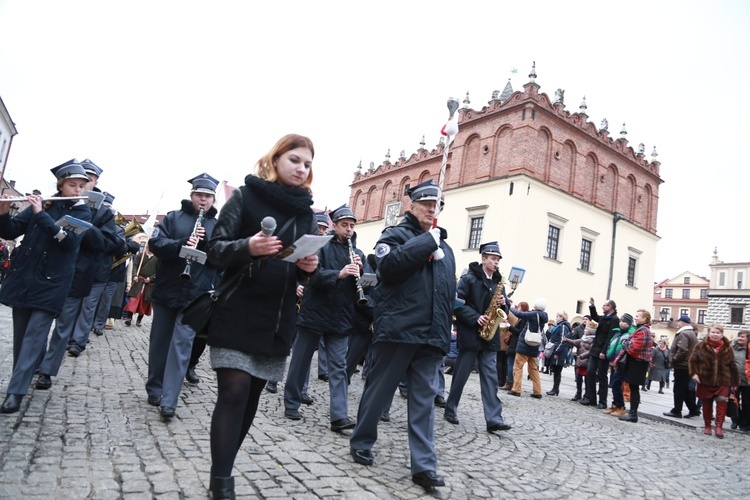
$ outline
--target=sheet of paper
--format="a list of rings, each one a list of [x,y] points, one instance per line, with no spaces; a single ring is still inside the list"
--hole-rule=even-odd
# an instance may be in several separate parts
[[[330,241],[333,236],[331,235],[324,235],[322,236],[306,234],[301,237],[292,245],[275,255],[274,258],[290,262],[294,262],[297,260],[314,254],[321,248]]]
[[[81,234],[93,226],[88,222],[78,219],[69,215],[65,215],[59,219],[56,223],[60,227],[67,232],[72,232],[77,234]]]
[[[358,285],[362,287],[368,287],[375,286],[378,281],[376,274],[370,273],[365,273],[359,277],[358,281]]]

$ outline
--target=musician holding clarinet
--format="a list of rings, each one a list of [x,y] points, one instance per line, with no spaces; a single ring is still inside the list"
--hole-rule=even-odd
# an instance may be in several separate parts
[[[66,229],[57,223],[67,215],[85,222],[91,221],[91,214],[85,200],[51,200],[44,203],[40,195],[31,195],[26,198],[30,205],[16,216],[10,216],[9,211],[11,202],[0,199],[0,237],[13,240],[24,234],[23,243],[19,248],[0,291],[0,302],[13,308],[13,367],[4,402],[0,407],[0,413],[14,413],[20,410],[22,399],[28,392],[34,373],[47,346],[47,340],[53,320],[61,311],[72,284],[82,235],[70,228]],[[51,170],[57,179],[57,197],[77,197],[83,194],[88,178],[84,169],[77,160],[73,159]]]
[[[455,259],[451,249],[444,240],[447,236],[442,228],[432,228],[438,202],[442,204],[442,192],[433,179],[406,190],[413,204],[399,224],[385,230],[376,245],[375,252],[379,281],[374,313],[373,360],[360,401],[357,423],[350,440],[351,452],[354,462],[371,466],[374,460],[372,450],[377,438],[377,426],[392,398],[400,380],[406,376],[408,388],[408,435],[411,454],[412,481],[429,491],[446,483],[436,472],[437,466],[434,437],[435,399],[439,367],[450,347],[450,335],[456,286],[455,279]],[[437,256],[432,253],[439,249],[443,250]]]
[[[169,212],[155,229],[148,243],[149,247],[158,260],[155,283],[152,294],[153,320],[150,334],[148,378],[146,384],[149,405],[159,406],[162,420],[167,421],[174,417],[182,384],[190,361],[195,332],[181,321],[183,307],[198,295],[213,288],[217,277],[217,267],[180,257],[183,247],[204,251],[215,227],[217,210],[213,207],[218,180],[204,173],[188,180],[192,187],[189,201],[183,199],[181,209]],[[184,278],[187,272],[189,279]]]
[[[301,420],[299,409],[302,402],[302,389],[309,371],[312,355],[322,336],[326,354],[329,390],[330,428],[334,433],[353,428],[355,423],[348,415],[348,379],[346,373],[346,357],[350,335],[353,329],[354,308],[360,300],[367,302],[356,282],[362,272],[365,255],[354,247],[356,219],[350,207],[345,204],[329,213],[333,224],[333,237],[319,252],[320,267],[317,274],[305,288],[297,323],[297,336],[294,342],[284,395],[285,416],[293,420]]]

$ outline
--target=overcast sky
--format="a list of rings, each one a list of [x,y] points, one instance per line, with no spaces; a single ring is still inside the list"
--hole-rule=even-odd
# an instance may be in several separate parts
[[[17,127],[6,174],[22,192],[37,188],[48,194],[55,184],[49,169],[73,157],[90,158],[104,169],[99,187],[116,195],[115,206],[124,213],[153,211],[164,193],[159,212],[175,209],[190,190],[186,180],[205,171],[236,186],[281,135],[294,132],[311,136],[316,148],[313,187],[316,207],[336,208],[348,200],[356,164],[381,163],[390,147],[393,162],[401,150],[414,153],[423,134],[430,150],[438,143],[440,128],[447,118],[446,98],[470,96],[470,108],[481,109],[510,78],[514,90],[521,90],[534,60],[541,90],[552,97],[556,88],[564,88],[567,110],[576,112],[585,94],[590,121],[598,126],[605,117],[615,138],[625,121],[631,147],[644,142],[648,157],[656,145],[663,183],[659,192],[657,281],[688,270],[707,277],[714,246],[723,261],[749,261],[746,200],[750,183],[746,150],[750,109],[747,84],[750,77],[750,2],[741,0],[687,1],[536,1],[532,3],[499,1],[257,2],[235,1],[69,1],[0,0],[0,93]]]

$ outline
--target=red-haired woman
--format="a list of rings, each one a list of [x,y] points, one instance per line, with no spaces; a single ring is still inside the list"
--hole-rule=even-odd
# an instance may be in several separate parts
[[[208,341],[211,363],[217,375],[218,394],[211,425],[211,448],[212,462],[210,488],[213,498],[234,498],[234,481],[231,474],[236,455],[253,421],[261,394],[268,380],[282,380],[296,323],[297,283],[305,284],[318,267],[318,256],[311,255],[293,263],[266,257],[288,247],[304,234],[317,234],[317,223],[313,212],[310,185],[312,178],[313,144],[308,138],[293,134],[282,137],[271,150],[257,162],[255,175],[247,175],[243,186],[235,191],[223,207],[207,249],[209,263],[226,268],[223,280],[231,279],[241,272],[243,276],[237,289],[217,302],[210,323]],[[263,236],[261,221],[268,216],[275,218],[278,229],[270,236]]]

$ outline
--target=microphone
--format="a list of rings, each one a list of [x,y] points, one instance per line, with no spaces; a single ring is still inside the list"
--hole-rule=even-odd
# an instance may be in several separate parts
[[[264,236],[272,236],[277,226],[276,220],[271,216],[267,216],[261,220],[261,231]]]

